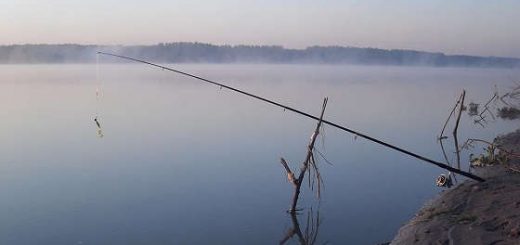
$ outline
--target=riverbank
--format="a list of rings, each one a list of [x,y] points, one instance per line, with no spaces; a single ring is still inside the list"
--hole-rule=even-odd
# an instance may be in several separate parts
[[[498,165],[475,168],[475,174],[485,178],[486,182],[479,183],[472,180],[467,180],[455,187],[445,191],[428,203],[406,224],[401,228],[391,244],[520,244],[520,158],[511,158],[506,165]],[[520,153],[520,129],[509,134],[494,139],[502,148],[516,153]]]

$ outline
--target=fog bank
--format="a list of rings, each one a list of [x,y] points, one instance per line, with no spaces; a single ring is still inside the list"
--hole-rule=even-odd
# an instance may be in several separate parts
[[[437,53],[408,50],[393,50],[336,46],[314,46],[303,49],[288,49],[281,46],[215,45],[209,44],[180,42],[182,43],[162,43],[155,45],[114,46],[106,45],[102,46],[94,45],[62,44],[33,44],[0,46],[0,64],[66,63],[89,63],[96,62],[96,52],[100,51],[109,52],[162,63],[272,63],[327,64],[392,65],[445,67],[450,66],[485,67],[494,67],[511,68],[520,67],[520,59],[514,58],[469,56],[470,55],[446,55],[442,53]],[[104,57],[101,62],[121,62],[123,61]]]

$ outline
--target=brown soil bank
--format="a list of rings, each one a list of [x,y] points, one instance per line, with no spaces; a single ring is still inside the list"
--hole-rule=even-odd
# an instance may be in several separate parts
[[[476,170],[476,174],[486,178],[486,182],[480,183],[468,180],[453,188],[443,192],[436,198],[426,205],[405,225],[401,228],[391,244],[476,244],[511,244],[520,245],[520,159],[512,157],[508,165],[492,166],[483,167]],[[515,132],[498,138],[494,141],[509,151],[520,152],[520,129]]]

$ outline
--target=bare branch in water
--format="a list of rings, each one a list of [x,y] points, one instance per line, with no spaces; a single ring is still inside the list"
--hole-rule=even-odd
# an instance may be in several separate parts
[[[448,158],[443,144],[443,140],[448,139],[448,137],[444,135],[444,132],[446,128],[448,123],[454,114],[456,109],[460,103],[462,98],[462,95],[461,95],[455,104],[444,124],[439,136],[438,139],[440,143],[442,152],[445,159],[446,163],[447,164],[451,166],[451,164]]]
[[[502,95],[496,90],[493,95],[485,104],[480,114],[476,115],[477,119],[474,120],[474,122],[479,124],[484,127],[483,123],[487,123],[486,119],[486,115],[489,115],[494,121],[496,119],[494,111],[496,107],[498,110],[496,115],[503,119],[514,119],[518,117],[511,118],[510,115],[513,115],[516,111],[520,112],[520,85],[517,83],[510,91]],[[497,104],[501,104],[506,107],[498,108]],[[491,107],[492,103],[495,106]],[[512,114],[509,112],[513,112]]]
[[[448,136],[445,136],[444,133],[448,124],[450,120],[454,115],[457,108],[460,105],[459,113],[457,119],[457,123],[456,127],[458,127],[458,125],[460,117],[461,112],[464,106],[463,104],[464,100],[465,92],[464,90],[463,92],[459,97],[445,122],[438,138],[444,158],[446,162],[449,166],[453,166],[450,162],[444,147],[443,140],[448,139]],[[448,179],[451,180],[452,172],[450,172],[452,171],[448,172]],[[453,175],[455,180],[456,181],[455,175]],[[456,149],[458,152],[458,147]],[[455,139],[456,141],[456,137],[454,137]],[[459,168],[460,170],[460,165]]]
[[[463,90],[461,98],[461,102],[459,108],[454,130],[453,131],[454,142],[455,146],[457,161],[457,167],[460,171],[460,149],[458,143],[458,138],[457,134],[461,116],[464,106],[465,92],[466,94],[465,90]]]
[[[297,184],[297,180],[295,178],[294,174],[290,169],[287,163],[284,158],[281,158],[281,163],[284,167],[286,169],[288,181],[294,185],[296,186]]]
[[[299,197],[301,186],[306,174],[308,175],[308,182],[309,186],[313,191],[316,186],[316,193],[318,198],[322,197],[321,196],[321,190],[323,183],[323,181],[318,167],[314,155],[314,146],[317,138],[319,134],[322,123],[323,116],[328,102],[328,98],[325,98],[323,102],[322,109],[319,120],[315,129],[311,137],[309,144],[307,148],[307,155],[300,168],[300,171],[297,178],[294,177],[294,173],[292,172],[285,159],[281,158],[281,163],[284,167],[287,173],[289,182],[290,182],[295,186],[292,203],[289,213],[296,213],[296,208]]]

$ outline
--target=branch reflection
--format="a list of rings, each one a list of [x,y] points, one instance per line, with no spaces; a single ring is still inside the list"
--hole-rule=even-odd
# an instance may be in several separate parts
[[[320,215],[319,210],[314,211],[313,208],[310,208],[305,215],[301,213],[289,213],[292,223],[292,227],[288,230],[287,230],[286,234],[279,243],[281,245],[285,244],[291,240],[296,239],[298,244],[303,245],[310,245],[317,244],[317,240],[320,226],[322,222]],[[306,217],[305,226],[302,231],[298,217],[299,216],[305,219]],[[328,244],[326,242],[322,244]]]

